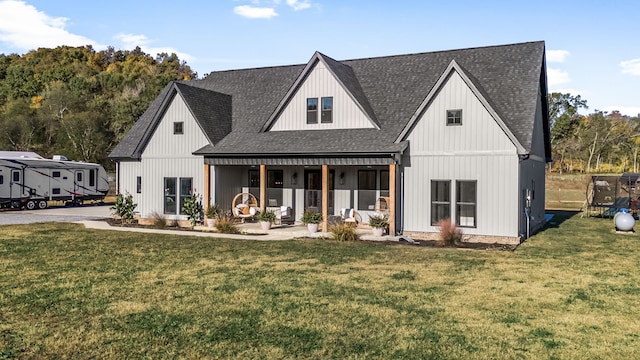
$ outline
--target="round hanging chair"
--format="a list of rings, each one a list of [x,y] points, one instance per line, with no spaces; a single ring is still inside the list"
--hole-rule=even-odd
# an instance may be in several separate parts
[[[233,198],[232,205],[232,212],[235,217],[244,219],[253,217],[257,214],[258,210],[258,203],[256,198],[253,194],[249,193],[239,193]]]
[[[384,214],[389,212],[389,209],[390,197],[380,196],[376,201],[375,206],[374,208],[376,212]]]

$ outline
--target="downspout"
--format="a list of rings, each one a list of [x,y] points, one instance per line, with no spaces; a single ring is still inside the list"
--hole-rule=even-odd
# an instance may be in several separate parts
[[[525,187],[524,209],[524,213],[526,224],[526,239],[530,239],[530,222],[531,216],[530,212],[531,206],[531,190]],[[530,154],[522,154],[518,156],[520,161],[519,178],[519,187],[523,186],[522,185],[522,162],[530,158]]]
[[[404,169],[401,169],[400,174],[400,223],[401,221],[400,228],[400,234],[404,234]]]

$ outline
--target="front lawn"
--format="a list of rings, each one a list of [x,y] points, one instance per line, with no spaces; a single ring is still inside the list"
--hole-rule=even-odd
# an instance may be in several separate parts
[[[256,359],[286,358],[383,359],[579,359],[640,358],[640,236],[614,234],[612,220],[588,218],[559,212],[550,228],[527,241],[514,252],[467,250],[309,240],[289,241],[244,241],[87,230],[75,224],[44,224],[0,227],[0,358],[223,358]]]

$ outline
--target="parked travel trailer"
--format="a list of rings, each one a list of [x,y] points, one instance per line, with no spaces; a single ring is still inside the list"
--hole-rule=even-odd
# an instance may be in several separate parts
[[[102,201],[109,190],[108,178],[105,170],[100,164],[70,161],[66,157],[57,155],[50,159],[43,158],[35,152],[0,151],[0,207],[7,207],[33,209],[39,208],[44,210],[48,205],[47,201],[64,201],[79,205],[86,201]]]

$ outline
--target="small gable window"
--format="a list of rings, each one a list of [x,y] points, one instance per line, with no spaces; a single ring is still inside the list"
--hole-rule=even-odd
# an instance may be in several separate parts
[[[318,122],[318,99],[316,98],[307,98],[307,124],[317,124]]]
[[[173,125],[173,131],[175,135],[180,135],[184,134],[184,123],[182,122],[174,122]]]
[[[321,100],[322,107],[321,116],[321,123],[332,123],[333,98],[331,97],[323,97]]]
[[[447,118],[446,123],[447,126],[456,125],[462,125],[462,110],[458,109],[459,110],[447,110],[446,114]]]

